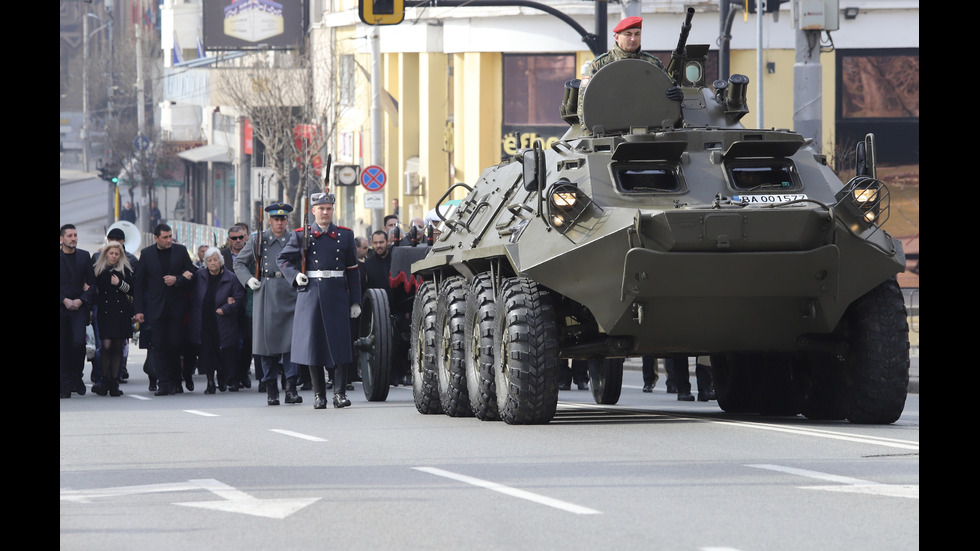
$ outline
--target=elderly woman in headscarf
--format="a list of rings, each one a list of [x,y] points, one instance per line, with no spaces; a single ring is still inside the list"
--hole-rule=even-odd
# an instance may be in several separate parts
[[[197,270],[192,281],[193,296],[191,300],[188,330],[188,338],[200,347],[198,364],[208,378],[205,394],[214,394],[216,389],[237,391],[236,364],[239,345],[239,322],[238,309],[245,305],[245,290],[233,272],[225,269],[221,251],[215,247],[209,247],[204,256],[205,267]],[[214,383],[216,371],[218,376],[218,384]]]

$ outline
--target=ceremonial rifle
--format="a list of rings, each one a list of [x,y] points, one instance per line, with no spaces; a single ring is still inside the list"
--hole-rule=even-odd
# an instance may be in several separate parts
[[[261,236],[263,227],[263,220],[264,204],[265,176],[263,173],[260,177],[260,184],[261,188],[260,195],[260,208],[258,220],[258,229],[256,234],[255,251],[255,260],[256,264],[255,269],[254,276],[257,280],[261,280],[260,276],[262,252],[261,250],[262,244]]]

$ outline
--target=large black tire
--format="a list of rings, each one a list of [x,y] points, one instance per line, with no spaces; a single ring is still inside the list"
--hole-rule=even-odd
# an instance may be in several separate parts
[[[894,422],[902,415],[907,397],[909,377],[909,347],[907,313],[902,292],[896,279],[892,278],[877,286],[850,305],[842,320],[841,329],[849,347],[846,355],[844,401],[848,422],[861,424],[889,424]]]
[[[744,352],[711,356],[712,380],[720,407],[725,411],[731,413],[755,413],[774,416],[795,416],[801,412],[803,399],[803,383],[794,369],[791,354],[780,352]]]
[[[367,401],[385,401],[388,395],[392,368],[392,356],[395,344],[393,327],[387,293],[382,289],[371,288],[366,291],[362,300],[362,312],[358,320],[358,338],[355,344],[355,367],[361,367],[362,388]]]
[[[592,394],[596,404],[607,405],[613,405],[617,403],[621,395],[625,358],[607,359],[588,359],[588,372]]]
[[[552,420],[556,412],[558,399],[558,327],[555,310],[550,295],[527,277],[507,278],[502,284],[497,296],[498,309],[494,334],[494,372],[498,409],[501,418],[508,424],[546,424]]]
[[[444,413],[452,417],[472,416],[466,385],[465,362],[465,333],[464,326],[466,298],[468,287],[464,278],[459,275],[445,279],[442,284],[437,299],[435,323],[437,354],[435,360],[435,367],[441,405]]]
[[[804,386],[805,390],[801,413],[810,420],[841,420],[846,419],[846,409],[843,398],[845,364],[843,357],[838,355],[826,352],[802,352],[797,354],[796,360],[799,370],[805,381]]]
[[[751,384],[745,372],[741,370],[734,360],[733,354],[714,354],[710,356],[712,381],[719,407],[724,411],[730,413],[754,413],[757,409],[751,391]]]
[[[413,305],[409,364],[413,383],[413,395],[417,410],[423,414],[431,414],[442,413],[435,369],[436,343],[435,319],[436,295],[430,283],[424,283],[417,289]]]
[[[479,419],[485,421],[500,420],[497,404],[493,370],[494,348],[493,340],[496,311],[496,305],[491,276],[487,273],[481,273],[476,276],[471,283],[466,301],[465,328],[465,367],[467,391],[472,412]]]

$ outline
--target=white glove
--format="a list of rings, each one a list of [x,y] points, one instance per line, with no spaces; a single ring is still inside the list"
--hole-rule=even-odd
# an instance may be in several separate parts
[[[307,285],[308,283],[308,277],[303,273],[298,273],[295,280],[297,286],[303,287]]]
[[[350,310],[350,317],[352,318],[356,318],[360,316],[361,312],[361,308],[359,304],[352,304]]]
[[[261,284],[260,283],[256,278],[252,277],[250,278],[249,278],[247,282],[247,286],[254,291],[259,289]]]

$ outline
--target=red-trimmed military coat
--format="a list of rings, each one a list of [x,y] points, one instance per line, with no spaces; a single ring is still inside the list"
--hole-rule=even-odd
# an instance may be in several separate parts
[[[298,287],[293,323],[291,347],[291,360],[298,364],[330,367],[351,362],[353,357],[350,323],[350,305],[360,304],[361,295],[360,280],[353,230],[332,223],[325,229],[319,227],[314,220],[310,226],[306,266],[307,275],[313,271],[342,273],[342,277],[310,277],[306,287]],[[301,245],[303,234],[302,228],[291,233],[289,240],[276,259],[286,281],[294,285],[302,264]]]

